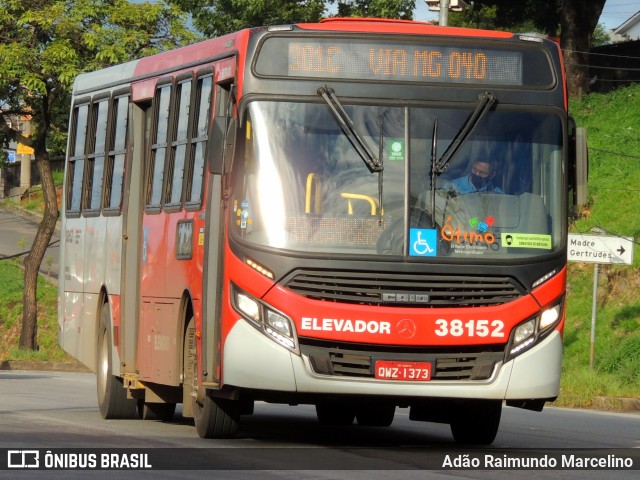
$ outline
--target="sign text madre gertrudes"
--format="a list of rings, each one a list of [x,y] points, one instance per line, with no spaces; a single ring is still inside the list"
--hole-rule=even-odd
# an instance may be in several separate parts
[[[606,264],[633,264],[633,247],[634,243],[632,237],[627,237],[581,234],[569,234],[568,239],[568,260],[573,261]]]

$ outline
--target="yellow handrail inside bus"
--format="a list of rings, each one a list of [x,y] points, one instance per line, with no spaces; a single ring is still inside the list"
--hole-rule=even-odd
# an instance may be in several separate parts
[[[319,213],[321,207],[320,186],[319,176],[313,172],[308,174],[306,179],[305,202],[305,213]],[[378,205],[377,199],[370,196],[362,194],[344,192],[340,194],[342,198],[347,199],[348,205],[348,215],[354,215],[352,200],[365,201],[370,205],[370,215],[377,215]]]
[[[315,173],[309,173],[306,180],[305,210],[305,213],[312,213],[311,208],[312,198],[314,201],[314,206],[313,213],[319,213],[321,200],[319,193],[320,181]]]
[[[373,198],[367,195],[361,194],[356,194],[343,192],[341,195],[342,198],[348,199],[348,214],[353,216],[353,209],[351,200],[361,200],[365,201],[369,203],[371,208],[371,215],[376,215],[377,209],[377,201]]]

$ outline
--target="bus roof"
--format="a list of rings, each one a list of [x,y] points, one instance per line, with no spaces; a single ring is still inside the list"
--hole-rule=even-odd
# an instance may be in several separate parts
[[[408,20],[392,19],[368,18],[347,18],[336,17],[324,19],[319,23],[314,23],[298,24],[297,26],[304,29],[335,31],[370,32],[405,34],[438,35],[458,37],[509,38],[513,37],[513,33],[501,31],[486,30],[452,27],[445,27],[426,22]]]
[[[343,18],[338,17],[325,19],[318,23],[304,23],[289,25],[250,28],[176,49],[164,52],[118,65],[79,75],[74,82],[73,95],[76,97],[106,89],[113,89],[154,76],[159,76],[176,72],[183,69],[188,69],[198,65],[242,51],[241,46],[247,44],[250,35],[255,32],[299,29],[309,31],[397,34],[402,35],[410,34],[475,38],[504,39],[514,38],[514,34],[509,32],[438,26],[427,22],[391,19],[361,18]]]

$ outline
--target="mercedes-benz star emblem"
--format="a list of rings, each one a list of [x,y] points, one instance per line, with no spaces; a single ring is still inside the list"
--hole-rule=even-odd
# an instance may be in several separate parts
[[[404,338],[408,339],[413,337],[416,333],[417,328],[415,324],[412,320],[406,319],[402,319],[397,323],[396,327],[398,335]]]

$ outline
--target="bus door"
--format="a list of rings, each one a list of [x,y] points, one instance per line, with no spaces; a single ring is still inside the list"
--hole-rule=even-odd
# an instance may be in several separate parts
[[[203,278],[217,277],[220,228],[220,175],[207,176],[208,156],[212,149],[208,138],[216,92],[224,88],[216,86],[216,78],[221,76],[222,66],[216,65],[157,81],[151,107],[146,111],[145,134],[146,139],[139,260],[140,268],[139,275],[140,303],[136,363],[141,380],[168,385],[177,385],[181,383],[182,346],[185,323],[193,316],[197,326],[202,325],[203,300],[208,297],[203,292]],[[216,308],[217,297],[214,292],[213,301],[208,302]],[[227,69],[229,75],[223,77],[227,80],[236,71]],[[207,191],[213,192],[213,200],[208,200]],[[199,338],[205,338],[204,330]],[[209,204],[214,206],[211,214]],[[215,369],[204,369],[213,373]]]
[[[224,182],[224,173],[230,168],[233,152],[235,129],[234,117],[236,58],[231,57],[214,63],[214,78],[211,123],[208,127],[209,139],[206,148],[206,168],[209,172],[207,183],[208,194],[206,202],[205,256],[203,276],[204,280],[203,303],[199,350],[203,385],[215,387],[219,385],[220,377],[220,357],[222,281],[224,260],[223,251],[225,226],[224,221],[225,213],[223,208]]]
[[[180,376],[177,346],[180,335],[177,321],[180,302],[180,291],[187,288],[186,269],[182,263],[178,268],[172,264],[173,257],[182,254],[175,248],[177,235],[185,236],[186,227],[175,230],[177,218],[184,215],[182,196],[182,179],[184,168],[187,126],[189,122],[188,112],[191,99],[191,74],[177,78],[171,76],[159,79],[156,83],[151,107],[146,111],[145,134],[144,177],[142,185],[143,208],[140,238],[140,302],[136,362],[140,380],[162,384],[178,385]],[[177,164],[180,171],[178,176],[171,167]],[[185,246],[182,251],[190,250]],[[179,187],[176,180],[179,175]],[[183,254],[182,259],[187,260]]]

